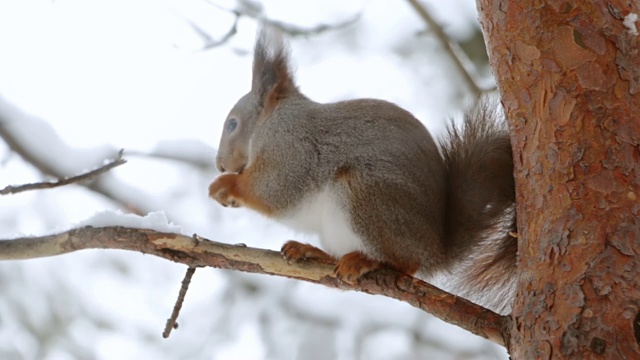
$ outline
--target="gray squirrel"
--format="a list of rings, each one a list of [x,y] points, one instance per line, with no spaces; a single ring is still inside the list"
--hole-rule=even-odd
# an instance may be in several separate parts
[[[426,128],[409,112],[389,102],[373,99],[358,99],[326,104],[314,102],[301,93],[295,84],[289,64],[287,48],[280,35],[263,28],[258,35],[254,51],[252,87],[231,110],[225,122],[216,162],[221,174],[209,187],[209,195],[224,206],[250,208],[300,231],[319,235],[324,250],[294,241],[285,243],[281,251],[286,260],[297,261],[309,258],[336,263],[335,276],[342,281],[357,282],[361,276],[380,268],[389,268],[426,279],[438,274],[444,275],[450,291],[503,314],[509,312],[514,291],[517,242],[511,234],[515,232],[515,193],[511,145],[504,122],[490,104],[483,102],[465,115],[462,129],[450,124],[447,134],[440,142],[441,152]]]

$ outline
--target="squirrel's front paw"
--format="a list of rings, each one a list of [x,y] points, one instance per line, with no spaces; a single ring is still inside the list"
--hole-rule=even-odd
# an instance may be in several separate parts
[[[236,181],[238,174],[226,174],[217,178],[209,187],[209,196],[214,199],[222,205],[226,207],[239,207],[240,205],[237,199],[233,195],[233,191],[235,188]]]

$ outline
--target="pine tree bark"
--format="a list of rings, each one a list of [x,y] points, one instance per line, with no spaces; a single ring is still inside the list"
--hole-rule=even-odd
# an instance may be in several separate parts
[[[519,269],[521,277],[513,310],[509,349],[513,359],[640,359],[640,167],[640,67],[639,28],[640,2],[619,0],[603,1],[566,0],[552,1],[508,0],[478,0],[480,18],[492,65],[510,125],[514,152],[519,238]]]

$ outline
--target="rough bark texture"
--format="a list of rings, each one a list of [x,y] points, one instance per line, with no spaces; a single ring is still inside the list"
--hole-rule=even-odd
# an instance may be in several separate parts
[[[478,0],[481,23],[512,133],[517,188],[519,243],[519,268],[522,274],[514,307],[509,351],[514,359],[640,359],[640,213],[640,118],[640,55],[637,17],[632,14],[640,14],[640,2],[619,0],[605,1],[564,0],[558,1],[503,0]]]

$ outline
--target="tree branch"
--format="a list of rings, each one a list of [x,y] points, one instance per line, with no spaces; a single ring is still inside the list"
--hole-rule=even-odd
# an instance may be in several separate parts
[[[470,72],[461,59],[464,56],[462,51],[457,45],[452,42],[448,36],[423,5],[417,0],[407,0],[416,12],[425,22],[443,47],[445,51],[453,61],[455,66],[463,77],[467,85],[477,99],[479,97],[486,91],[479,87]],[[467,59],[465,59],[467,64],[472,63]]]
[[[361,14],[359,13],[339,23],[329,24],[322,23],[312,27],[302,27],[275,20],[263,20],[267,23],[278,28],[283,32],[291,36],[300,36],[317,35],[329,31],[339,30],[345,28],[354,24],[360,20]]]
[[[157,256],[192,267],[205,266],[255,273],[281,276],[323,285],[344,290],[352,290],[381,295],[404,301],[445,321],[463,328],[475,334],[504,346],[503,334],[508,325],[509,319],[459,297],[445,292],[425,282],[407,275],[385,270],[372,273],[361,279],[358,284],[348,284],[340,282],[333,275],[333,265],[310,260],[292,264],[283,259],[279,252],[247,247],[243,244],[232,245],[210,241],[197,236],[189,237],[183,235],[122,227],[106,227],[102,228],[84,227],[53,235],[38,237],[27,237],[10,240],[0,241],[0,260],[15,260],[59,255],[85,249],[117,249],[134,251]]]
[[[47,162],[39,156],[36,151],[23,142],[5,127],[2,124],[4,114],[0,114],[0,137],[8,144],[10,149],[36,168],[42,173],[46,175],[58,178],[64,178],[69,174],[65,174],[55,166]],[[90,184],[82,184],[86,187],[127,208],[132,208],[110,190],[98,181]]]
[[[52,181],[32,183],[14,186],[10,185],[0,190],[0,195],[14,194],[31,190],[54,188],[74,183],[85,182],[91,180],[104,173],[127,162],[122,157],[123,149],[118,154],[117,158],[100,167],[82,174],[66,178],[60,179],[57,181]]]
[[[168,338],[172,330],[173,329],[178,327],[177,318],[185,298],[188,287],[195,272],[195,267],[189,267],[182,282],[181,286],[176,303],[173,310],[171,315],[166,324],[165,329],[162,334],[163,338]]]
[[[210,35],[203,29],[193,21],[189,19],[183,19],[199,37],[203,39],[204,45],[198,51],[208,50],[213,48],[218,47],[228,42],[237,32],[237,28],[240,17],[240,14],[234,12],[235,17],[234,22],[227,32],[221,37],[219,39],[215,39]]]
[[[103,159],[95,154],[103,152],[105,157],[113,157],[117,149],[107,149],[77,150],[66,145],[53,129],[45,121],[24,112],[8,101],[0,93],[0,140],[4,140],[12,151],[45,175],[61,179],[78,172],[78,159],[82,157],[84,169],[103,163]],[[111,200],[131,212],[138,214],[144,214],[158,209],[150,208],[137,199],[131,197],[127,198],[121,190],[129,186],[113,177],[101,177],[90,183],[82,183],[81,185]],[[38,134],[47,138],[46,142],[41,142],[34,141],[34,137],[25,136],[25,129]],[[75,160],[71,171],[64,160],[72,155]],[[58,154],[54,159],[50,154]]]
[[[317,35],[329,31],[337,30],[348,27],[361,19],[361,12],[354,15],[345,20],[331,24],[321,23],[311,27],[303,27],[280,21],[273,20],[265,17],[262,6],[252,1],[238,1],[234,9],[230,9],[216,3],[204,0],[205,3],[223,11],[231,13],[235,16],[234,23],[226,34],[223,35],[219,40],[215,40],[204,30],[191,20],[183,19],[194,31],[194,32],[204,40],[205,44],[200,50],[207,50],[221,45],[227,42],[231,37],[237,33],[237,27],[239,19],[243,16],[278,28],[283,32],[291,36],[302,36]]]

